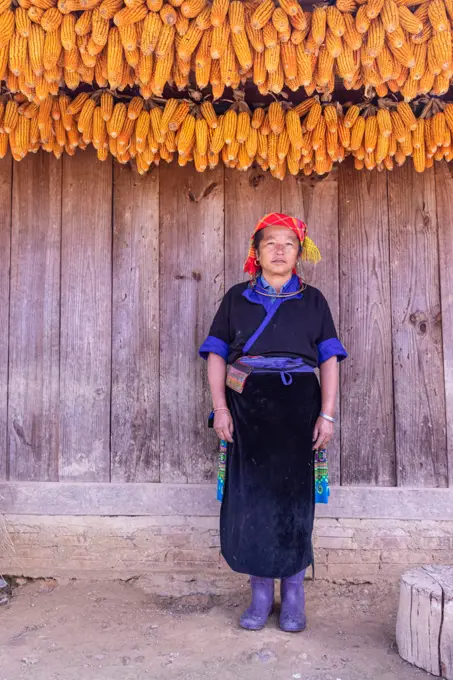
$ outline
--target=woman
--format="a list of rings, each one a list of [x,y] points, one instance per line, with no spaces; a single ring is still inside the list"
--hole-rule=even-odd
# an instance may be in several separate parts
[[[218,436],[228,442],[227,466],[220,518],[221,552],[232,570],[250,575],[252,603],[240,618],[242,628],[257,630],[264,626],[273,608],[275,578],[281,578],[281,602],[280,627],[286,631],[301,631],[306,625],[303,581],[306,568],[313,563],[312,534],[314,515],[314,450],[325,447],[333,435],[335,402],[338,380],[337,362],[348,356],[338,337],[327,302],[319,290],[303,282],[295,272],[300,259],[316,262],[320,259],[319,251],[307,235],[307,227],[301,220],[276,213],[264,217],[255,228],[244,270],[251,275],[251,282],[235,285],[226,294],[214,319],[208,337],[200,349],[200,355],[208,360],[208,376],[214,407],[214,427]],[[314,368],[320,366],[320,387]]]

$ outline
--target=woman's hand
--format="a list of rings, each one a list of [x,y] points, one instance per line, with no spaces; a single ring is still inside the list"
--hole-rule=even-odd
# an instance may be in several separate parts
[[[214,428],[219,439],[223,439],[231,443],[233,442],[233,433],[234,429],[233,422],[231,414],[229,410],[220,410],[214,413]]]
[[[332,437],[334,433],[334,424],[321,416],[319,416],[316,421],[316,423],[313,432],[313,449],[318,449],[325,448]]]

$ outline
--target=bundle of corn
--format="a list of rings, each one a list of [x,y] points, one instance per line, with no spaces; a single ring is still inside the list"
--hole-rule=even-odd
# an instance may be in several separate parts
[[[317,6],[312,13],[303,11],[296,0],[211,0],[129,0],[57,0],[18,0],[19,7],[12,6],[10,0],[0,0],[0,81],[5,79],[9,92],[23,92],[31,101],[40,102],[63,86],[75,91],[81,83],[122,91],[129,86],[139,86],[141,97],[161,96],[166,82],[181,91],[188,87],[192,72],[198,88],[212,87],[214,99],[221,97],[226,87],[237,88],[240,82],[253,80],[262,94],[280,93],[285,86],[294,92],[303,87],[308,95],[333,91],[336,76],[340,77],[347,89],[359,89],[365,85],[374,86],[381,97],[400,90],[407,102],[422,94],[442,95],[447,91],[453,74],[451,23],[453,19],[453,0],[337,0],[336,5]]]
[[[115,100],[111,93],[99,91],[92,95],[81,93],[72,100],[66,95],[49,96],[39,104],[27,101],[24,95],[0,97],[0,157],[5,157],[9,147],[15,160],[21,160],[30,152],[35,153],[40,149],[53,153],[58,159],[64,152],[73,156],[77,148],[84,149],[91,143],[102,161],[112,155],[121,163],[127,163],[134,159],[138,170],[142,175],[161,161],[171,162],[175,158],[182,167],[192,161],[199,172],[216,167],[221,160],[226,167],[247,170],[254,162],[277,178],[282,179],[288,174],[325,174],[352,153],[356,169],[392,169],[395,163],[399,166],[412,156],[416,170],[420,172],[432,165],[434,160],[453,160],[453,104],[423,97],[417,104],[419,116],[408,103],[378,100],[376,105],[369,101],[343,108],[339,103],[322,104],[318,96],[306,100],[294,107],[284,103],[273,102],[267,109],[257,108],[252,112],[241,98],[222,114],[216,112],[212,102],[206,100],[200,105],[185,100],[169,99],[163,106],[158,102],[137,97]]]
[[[400,92],[407,102],[419,96],[430,93],[440,97],[448,91],[453,72],[451,26],[453,18],[453,2],[449,0],[418,0],[411,2],[404,0],[370,0],[360,3],[354,19],[344,17],[347,25],[353,26],[354,44],[347,37],[347,28],[344,35],[344,40],[354,52],[356,60],[360,60],[360,67],[352,78],[343,65],[344,50],[337,59],[337,72],[344,80],[345,88],[351,88],[361,84],[374,86],[379,96],[384,97],[390,91],[394,93]],[[338,0],[337,6],[342,6],[342,1]],[[414,6],[413,12],[408,5]]]

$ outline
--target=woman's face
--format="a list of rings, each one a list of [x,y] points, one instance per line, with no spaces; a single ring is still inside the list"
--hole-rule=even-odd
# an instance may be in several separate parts
[[[299,242],[297,236],[292,230],[282,226],[270,226],[263,229],[263,237],[260,243],[258,255],[264,276],[268,273],[281,276],[290,275],[293,269],[295,268],[299,253]]]

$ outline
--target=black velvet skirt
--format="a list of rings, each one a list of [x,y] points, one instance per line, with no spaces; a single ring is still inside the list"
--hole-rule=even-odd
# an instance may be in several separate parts
[[[242,395],[227,388],[227,396],[234,423],[234,443],[228,445],[228,451],[224,490],[220,518],[221,551],[227,563],[234,571],[262,577],[279,578],[291,576],[313,563],[312,534],[315,508],[314,477],[313,430],[321,405],[320,385],[315,373],[292,373],[292,384],[284,385],[279,373],[251,374],[248,378]]]

